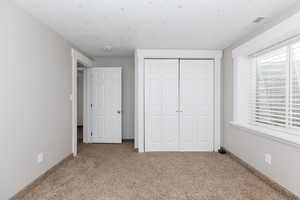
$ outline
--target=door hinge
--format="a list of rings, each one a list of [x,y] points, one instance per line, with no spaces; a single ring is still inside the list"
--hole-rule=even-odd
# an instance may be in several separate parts
[[[91,108],[93,108],[93,104],[91,104]]]

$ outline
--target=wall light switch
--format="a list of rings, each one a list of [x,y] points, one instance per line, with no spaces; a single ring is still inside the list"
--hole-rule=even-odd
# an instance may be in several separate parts
[[[43,162],[44,158],[44,156],[43,152],[40,152],[37,157],[37,162],[39,163]]]
[[[266,155],[265,153],[265,162],[269,164],[270,165],[271,165],[272,159],[271,155],[267,153]]]

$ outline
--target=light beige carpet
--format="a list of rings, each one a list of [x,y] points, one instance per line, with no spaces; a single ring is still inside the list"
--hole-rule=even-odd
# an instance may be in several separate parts
[[[32,189],[23,197],[18,198],[24,200],[285,200],[287,198],[259,179],[238,163],[233,160],[227,155],[221,155],[217,153],[140,153],[134,152],[131,141],[123,144],[81,144],[79,147],[79,158],[67,161],[52,173],[40,184],[36,187]]]

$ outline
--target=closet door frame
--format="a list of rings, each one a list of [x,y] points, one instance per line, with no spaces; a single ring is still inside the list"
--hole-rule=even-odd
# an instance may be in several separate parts
[[[202,59],[204,60],[209,59],[214,60],[214,151],[216,151],[220,148],[221,144],[221,60],[223,55],[222,51],[216,50],[172,50],[150,49],[137,49],[135,52],[135,133],[134,144],[135,148],[137,148],[139,152],[145,152],[145,71],[144,60],[148,58],[173,59]]]

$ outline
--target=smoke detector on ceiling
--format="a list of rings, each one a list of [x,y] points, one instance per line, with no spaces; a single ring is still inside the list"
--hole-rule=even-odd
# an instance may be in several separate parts
[[[258,17],[252,22],[255,23],[259,23],[263,21],[264,19],[265,21],[265,17]]]
[[[112,46],[111,45],[108,45],[104,46],[104,52],[112,52]]]

